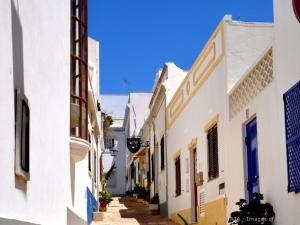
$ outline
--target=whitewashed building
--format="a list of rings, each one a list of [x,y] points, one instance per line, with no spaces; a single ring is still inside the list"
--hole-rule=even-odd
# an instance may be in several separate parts
[[[86,1],[82,1],[82,5],[75,6],[77,2],[56,0],[52,1],[16,1],[1,1],[0,16],[0,46],[1,50],[0,57],[0,123],[2,128],[0,142],[2,147],[0,161],[0,224],[40,224],[47,225],[86,224],[91,218],[90,200],[95,199],[99,183],[97,171],[97,159],[99,155],[97,142],[101,132],[98,125],[97,113],[99,115],[96,102],[98,90],[99,74],[97,42],[92,41],[94,46],[89,50],[95,54],[90,56],[93,65],[90,65],[93,72],[88,73],[88,61],[87,48],[88,44],[86,23],[87,19],[87,8]],[[84,42],[81,46],[77,45],[79,36],[78,26],[69,26],[81,23],[83,28],[81,32]],[[88,163],[89,151],[94,160],[90,158],[91,171],[89,176]],[[79,10],[82,16],[79,21]],[[90,143],[88,132],[91,133]]]
[[[147,122],[150,130],[149,136],[150,148],[150,160],[152,171],[151,169],[150,199],[157,193],[159,197],[160,209],[160,213],[165,216],[168,216],[168,191],[167,176],[168,174],[166,157],[168,152],[166,138],[166,106],[170,101],[186,74],[183,70],[179,68],[173,63],[165,63],[163,69],[158,71],[156,77],[153,88],[153,94],[151,98],[149,106],[150,112],[149,118]]]
[[[125,114],[125,110],[128,102],[128,95],[121,95],[105,94],[101,94],[101,103],[102,111],[107,115],[111,116],[113,120],[113,123],[110,127],[108,135],[105,139],[105,154],[102,155],[103,172],[106,173],[110,170],[114,163],[116,167],[111,176],[108,180],[105,188],[112,194],[120,196],[125,195],[126,191],[126,152],[127,150],[126,145],[125,130],[123,124]],[[115,156],[110,155],[110,150],[115,146],[117,151]]]
[[[274,225],[284,224],[289,225],[299,224],[299,209],[300,197],[298,193],[300,186],[300,162],[299,158],[300,152],[299,136],[300,130],[299,126],[300,106],[300,67],[297,61],[300,57],[298,41],[300,37],[300,24],[293,10],[293,0],[287,1],[274,1],[274,42],[256,62],[232,88],[228,89],[229,101],[229,121],[227,125],[227,140],[228,144],[226,157],[227,161],[226,170],[231,176],[226,177],[228,205],[228,215],[237,208],[233,203],[242,197],[251,200],[253,191],[258,191],[263,194],[266,201],[272,204],[276,215]]]
[[[137,152],[139,148],[129,150],[128,148],[129,146],[127,142],[128,138],[135,138],[139,139],[142,135],[141,133],[144,124],[149,114],[149,110],[148,106],[152,95],[152,93],[143,93],[137,92],[135,93],[130,93],[127,105],[125,111],[124,124],[123,124],[125,131],[125,136],[127,145],[126,160],[126,190],[132,191],[136,185],[140,183],[139,178],[138,170],[139,164],[139,160],[133,160],[133,154]]]
[[[167,107],[167,140],[168,152],[167,156],[168,174],[168,203],[169,215],[174,221],[182,223],[176,214],[179,213],[191,223],[206,224],[227,224],[227,200],[228,190],[232,189],[227,183],[227,178],[232,176],[231,171],[227,171],[227,166],[236,164],[235,160],[229,158],[227,152],[232,147],[232,143],[227,141],[227,137],[232,132],[226,128],[229,119],[228,104],[228,92],[240,79],[269,49],[273,41],[273,25],[266,23],[249,23],[232,20],[230,16],[225,16],[216,29],[196,60]],[[236,168],[235,173],[241,171]]]

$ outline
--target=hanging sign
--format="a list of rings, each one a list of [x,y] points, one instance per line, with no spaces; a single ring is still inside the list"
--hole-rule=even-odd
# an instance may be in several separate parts
[[[127,147],[128,149],[131,153],[135,153],[140,149],[141,145],[141,139],[139,138],[127,138]]]
[[[293,0],[293,6],[294,12],[296,16],[296,17],[300,23],[300,0]]]

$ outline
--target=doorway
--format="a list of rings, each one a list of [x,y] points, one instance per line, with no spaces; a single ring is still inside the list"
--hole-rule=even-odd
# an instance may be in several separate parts
[[[195,147],[192,151],[191,149],[191,158],[190,156],[191,162],[191,220],[193,223],[197,223],[198,221],[198,215],[197,211],[198,201],[198,197],[197,180],[197,150]]]
[[[245,141],[247,153],[247,173],[248,177],[247,186],[248,196],[249,202],[254,200],[253,197],[253,193],[258,192],[259,192],[259,177],[258,160],[258,156],[257,135],[257,122],[256,118],[255,118],[246,124],[246,134]]]

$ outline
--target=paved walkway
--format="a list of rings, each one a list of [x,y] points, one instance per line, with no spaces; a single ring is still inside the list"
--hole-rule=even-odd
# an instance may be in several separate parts
[[[151,215],[148,207],[138,202],[134,199],[126,197],[123,198],[115,198],[111,203],[108,208],[108,210],[105,214],[104,221],[102,222],[92,223],[95,225],[105,225],[103,224],[110,225],[178,225],[169,219],[163,217],[159,215]]]

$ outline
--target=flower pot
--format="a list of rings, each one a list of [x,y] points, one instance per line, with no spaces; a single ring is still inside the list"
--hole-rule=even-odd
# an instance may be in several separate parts
[[[159,205],[157,204],[149,204],[149,209],[152,210],[159,210]]]
[[[100,211],[103,212],[107,212],[107,205],[105,206],[100,206]]]
[[[108,211],[107,210],[108,201],[106,200],[101,200],[100,203],[100,211],[104,212]]]
[[[151,215],[158,215],[159,213],[159,205],[157,204],[149,204],[150,214]]]
[[[138,199],[138,194],[134,193],[133,196],[135,199]]]

